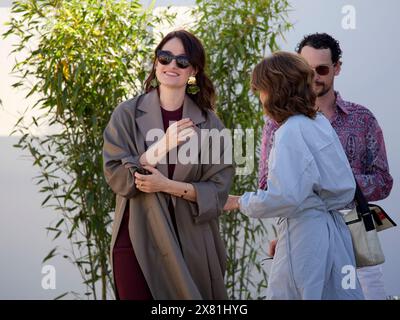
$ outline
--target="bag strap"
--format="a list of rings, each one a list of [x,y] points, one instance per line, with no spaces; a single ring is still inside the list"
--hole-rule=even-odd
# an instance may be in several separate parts
[[[372,213],[370,209],[367,201],[358,184],[356,180],[355,179],[356,185],[355,198],[358,215],[359,214],[363,220],[365,228],[367,232],[375,229],[375,225],[374,225]]]

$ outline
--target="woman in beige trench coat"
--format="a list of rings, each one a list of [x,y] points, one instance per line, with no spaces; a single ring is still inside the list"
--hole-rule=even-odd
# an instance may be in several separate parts
[[[116,196],[115,220],[113,226],[111,246],[111,261],[118,299],[227,299],[224,277],[226,266],[226,255],[224,245],[219,233],[218,218],[227,199],[234,173],[230,154],[231,140],[219,137],[218,142],[203,135],[204,129],[217,129],[220,133],[224,126],[213,111],[215,96],[213,85],[204,73],[205,61],[204,50],[199,40],[189,32],[182,30],[169,33],[156,48],[153,69],[146,82],[146,93],[121,103],[114,111],[104,133],[104,172],[107,182]],[[189,145],[196,148],[190,148],[190,163],[180,161],[183,153],[179,151]],[[208,151],[212,156],[205,162],[204,151]],[[166,120],[177,120],[170,125]]]

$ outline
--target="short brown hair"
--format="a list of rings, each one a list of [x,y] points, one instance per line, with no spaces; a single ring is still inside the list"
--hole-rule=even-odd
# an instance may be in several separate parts
[[[263,105],[265,113],[279,123],[281,123],[291,116],[297,114],[302,114],[314,119],[316,115],[315,101],[316,97],[312,87],[314,76],[314,72],[305,60],[300,55],[292,53],[280,51],[274,53],[268,57],[264,58],[254,69],[252,75],[252,87],[253,91],[262,91],[267,93],[267,98]]]

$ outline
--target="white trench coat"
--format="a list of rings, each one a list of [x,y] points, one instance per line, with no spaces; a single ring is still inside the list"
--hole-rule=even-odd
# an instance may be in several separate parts
[[[269,172],[266,189],[255,192],[246,192],[239,200],[242,213],[255,218],[265,218],[278,217],[278,242],[270,273],[266,299],[363,299],[363,295],[355,273],[355,262],[350,233],[339,211],[354,199],[355,185],[354,177],[340,141],[330,123],[322,114],[318,113],[314,120],[302,115],[291,116],[276,132],[274,144],[269,158]]]

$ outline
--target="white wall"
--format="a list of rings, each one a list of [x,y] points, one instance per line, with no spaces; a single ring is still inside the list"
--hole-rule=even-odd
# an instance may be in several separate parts
[[[341,93],[343,98],[366,105],[376,116],[384,132],[390,168],[394,179],[394,187],[389,198],[380,203],[389,212],[396,221],[400,223],[400,211],[394,201],[400,198],[400,156],[398,140],[400,135],[398,101],[400,65],[398,59],[400,48],[400,31],[396,23],[397,14],[400,10],[400,2],[396,0],[354,0],[350,1],[334,0],[292,0],[291,21],[296,22],[294,29],[286,34],[286,42],[282,42],[282,49],[292,51],[304,34],[316,32],[328,32],[339,40],[344,52],[342,74],[337,78],[336,87]],[[19,150],[11,147],[18,139],[7,137],[20,112],[27,106],[22,93],[9,87],[13,81],[9,73],[13,61],[8,56],[11,46],[11,40],[4,41],[0,37],[0,96],[4,106],[0,108],[0,299],[50,299],[67,290],[73,290],[81,293],[85,290],[80,283],[80,277],[75,269],[60,258],[51,262],[57,269],[57,290],[44,290],[41,286],[41,260],[52,247],[51,238],[47,237],[44,229],[54,217],[54,213],[47,209],[40,208],[40,204],[43,199],[32,179],[36,173],[29,160]],[[400,295],[400,278],[398,274],[400,259],[398,252],[400,245],[400,227],[382,233],[381,238],[387,261],[384,266],[384,278],[388,295]],[[344,30],[341,25],[343,5],[352,4],[356,10],[356,30]],[[3,24],[9,17],[9,1],[0,0],[0,34],[5,30]],[[195,1],[157,1],[157,5],[190,5]],[[60,241],[59,246],[68,247],[68,243]]]
[[[47,290],[42,288],[42,261],[55,244],[68,250],[70,244],[64,239],[52,244],[51,235],[47,236],[45,228],[57,218],[53,210],[40,208],[40,204],[44,199],[33,179],[37,174],[27,153],[13,147],[18,141],[18,137],[9,137],[16,121],[28,105],[34,101],[35,96],[28,100],[24,100],[24,92],[13,89],[10,85],[17,80],[10,73],[14,60],[8,55],[12,48],[13,38],[4,40],[0,36],[0,98],[4,104],[0,108],[0,299],[52,299],[67,291],[75,291],[82,294],[86,289],[81,285],[80,274],[65,259],[58,257],[45,264],[55,266],[56,274],[56,288]],[[10,7],[0,0],[0,35],[7,29],[3,23],[9,19]],[[35,131],[35,134],[44,133],[48,131],[45,126],[42,132]]]

